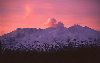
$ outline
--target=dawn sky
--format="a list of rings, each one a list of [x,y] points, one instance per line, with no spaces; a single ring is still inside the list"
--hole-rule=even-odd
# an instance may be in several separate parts
[[[55,18],[59,21],[62,21],[65,25],[67,27],[71,26],[75,24],[79,24],[83,26],[85,26],[85,25],[97,30],[100,30],[100,6],[99,8],[100,4],[100,0],[0,0],[0,35],[16,29],[17,28],[21,27],[22,28],[27,27],[31,28],[29,27],[38,28],[45,28],[45,26],[43,24],[47,22],[48,18]]]

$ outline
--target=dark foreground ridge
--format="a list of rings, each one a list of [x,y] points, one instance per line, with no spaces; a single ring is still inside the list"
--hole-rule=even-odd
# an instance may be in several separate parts
[[[99,61],[100,57],[100,47],[84,47],[86,48],[82,47],[80,48],[68,48],[56,51],[52,51],[48,52],[44,51],[46,52],[42,51],[43,52],[34,51],[15,51],[9,50],[1,51],[0,58],[0,63],[100,63],[100,59]]]

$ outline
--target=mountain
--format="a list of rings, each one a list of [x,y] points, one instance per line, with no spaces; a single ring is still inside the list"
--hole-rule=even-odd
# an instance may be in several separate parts
[[[2,46],[2,48],[14,50],[37,50],[41,51],[41,50],[45,51],[50,49],[53,48],[63,48],[63,46],[70,46],[68,45],[72,43],[73,47],[79,47],[80,45],[84,45],[89,44],[87,45],[95,44],[99,46],[100,44],[100,32],[92,29],[86,26],[85,27],[78,25],[74,25],[68,28],[64,27],[64,24],[62,22],[58,22],[55,27],[50,27],[45,29],[27,28],[17,28],[16,30],[4,35],[0,37],[0,42]]]

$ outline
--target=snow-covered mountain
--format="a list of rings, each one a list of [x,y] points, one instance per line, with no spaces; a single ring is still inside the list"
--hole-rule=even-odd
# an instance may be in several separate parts
[[[0,41],[2,45],[3,48],[7,48],[13,50],[20,49],[24,50],[22,49],[32,50],[36,49],[37,50],[43,50],[43,51],[51,49],[49,48],[54,48],[59,47],[57,48],[61,47],[60,48],[64,46],[69,46],[70,43],[74,43],[75,45],[72,47],[77,47],[82,44],[84,45],[87,44],[95,44],[100,45],[100,32],[92,29],[86,26],[85,27],[78,25],[74,25],[68,28],[64,27],[63,23],[62,22],[58,22],[55,27],[51,27],[44,29],[28,28],[17,28],[16,30],[4,35],[0,37]]]

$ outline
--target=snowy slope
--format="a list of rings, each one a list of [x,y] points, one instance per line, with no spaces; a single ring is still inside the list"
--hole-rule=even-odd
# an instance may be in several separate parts
[[[62,45],[66,45],[67,46],[69,42],[77,43],[76,45],[84,44],[89,43],[89,44],[94,43],[98,43],[99,46],[100,42],[100,32],[98,31],[96,31],[90,28],[85,26],[86,27],[83,27],[79,25],[75,25],[68,28],[64,27],[63,23],[59,22],[56,25],[56,27],[51,27],[44,29],[28,28],[19,28],[14,31],[13,31],[10,33],[4,35],[0,37],[0,41],[4,48],[7,48],[12,50],[21,49],[25,49],[34,50],[32,49],[44,50],[45,52],[46,48],[48,49],[52,47],[55,48],[55,46],[62,47]]]

